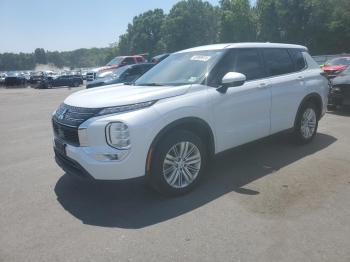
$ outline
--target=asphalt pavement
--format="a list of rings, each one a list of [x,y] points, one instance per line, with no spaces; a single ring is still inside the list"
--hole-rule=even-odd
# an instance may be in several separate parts
[[[297,146],[289,142],[287,134],[277,135],[230,151],[217,157],[205,178],[194,192],[178,198],[165,198],[150,190],[142,180],[123,182],[104,182],[88,183],[76,181],[64,173],[53,160],[51,114],[64,98],[78,89],[61,88],[45,90],[27,89],[6,89],[0,88],[0,261],[188,261],[283,262],[281,261],[350,262],[350,111],[330,112],[321,120],[317,137],[310,145]]]

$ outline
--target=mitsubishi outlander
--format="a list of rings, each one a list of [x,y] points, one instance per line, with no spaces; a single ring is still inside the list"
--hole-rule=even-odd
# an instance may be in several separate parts
[[[120,84],[79,91],[69,96],[53,114],[52,121],[54,133],[54,147],[56,163],[67,173],[86,178],[101,180],[120,180],[146,176],[153,187],[160,192],[167,195],[176,195],[188,192],[197,184],[212,156],[225,150],[286,130],[292,130],[295,141],[304,144],[309,142],[315,137],[319,121],[325,113],[329,88],[328,80],[322,76],[322,71],[309,54],[307,48],[300,45],[264,43],[236,43],[234,44],[217,44],[192,48],[174,53],[154,67],[132,84]]]

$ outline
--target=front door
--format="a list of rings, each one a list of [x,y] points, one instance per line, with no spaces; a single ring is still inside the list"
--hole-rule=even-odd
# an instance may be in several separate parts
[[[211,96],[212,120],[215,125],[216,145],[217,143],[216,151],[218,152],[270,135],[270,121],[271,93],[264,69],[263,70],[261,55],[257,49],[233,49],[226,54],[213,71],[214,75],[210,76],[208,84],[212,86],[219,85],[223,76],[228,72],[239,72],[246,75],[247,81],[241,86],[228,88],[227,93],[220,93],[214,87],[209,87],[210,98]]]

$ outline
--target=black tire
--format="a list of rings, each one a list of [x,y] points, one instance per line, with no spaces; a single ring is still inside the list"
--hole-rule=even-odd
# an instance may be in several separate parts
[[[294,141],[298,144],[305,144],[309,143],[313,140],[316,135],[318,126],[319,116],[319,111],[315,104],[312,102],[305,102],[301,107],[296,118],[294,127],[293,131],[293,135]],[[305,136],[302,131],[303,116],[307,110],[312,110],[315,114],[315,125],[313,131],[314,132],[310,132],[309,136]]]
[[[150,171],[148,175],[148,179],[150,184],[155,190],[164,195],[169,196],[175,196],[182,195],[189,192],[197,185],[205,170],[207,159],[207,155],[206,148],[203,143],[201,139],[196,135],[191,132],[184,130],[180,130],[178,131],[169,133],[165,135],[161,141],[157,144],[153,150],[153,155],[151,160],[151,164]],[[184,187],[177,188],[170,185],[163,174],[163,170],[165,158],[168,152],[176,145],[182,142],[190,142],[190,144],[195,145],[197,154],[199,152],[201,161],[198,173],[193,180],[193,181]],[[182,172],[178,174],[183,178],[181,179],[186,179]],[[181,178],[177,178],[176,181]]]
[[[78,87],[80,85],[79,82],[75,81],[74,83],[73,81],[73,87]]]

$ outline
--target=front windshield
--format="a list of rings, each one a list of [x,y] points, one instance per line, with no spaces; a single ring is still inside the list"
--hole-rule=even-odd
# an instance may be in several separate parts
[[[108,66],[115,65],[119,65],[120,63],[123,59],[122,57],[116,57],[110,61],[107,65]]]
[[[350,65],[350,57],[345,57],[343,58],[336,58],[331,60],[326,63],[326,65],[332,66],[337,65]]]
[[[112,74],[113,78],[119,78],[127,69],[128,71],[129,66],[124,66],[122,67],[121,67],[113,71]]]
[[[224,50],[207,50],[205,51],[200,51],[177,53],[171,55],[160,63],[147,72],[136,81],[134,85],[152,85],[156,86],[161,85],[180,85],[201,83],[224,52]]]

